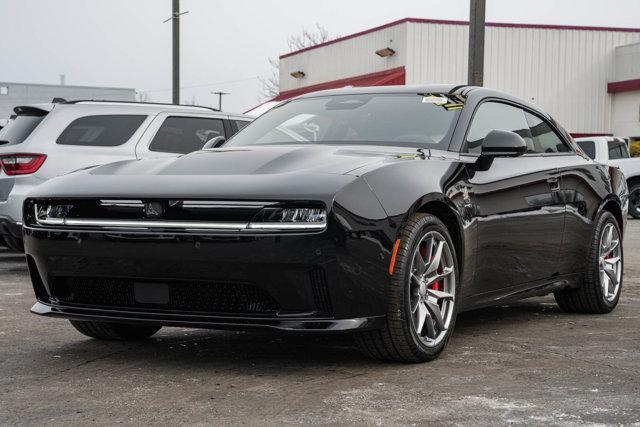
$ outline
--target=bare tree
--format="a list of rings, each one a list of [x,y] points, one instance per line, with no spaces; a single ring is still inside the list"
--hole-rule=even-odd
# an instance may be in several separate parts
[[[287,38],[287,44],[290,52],[292,52],[313,46],[319,45],[332,39],[329,35],[328,31],[320,24],[316,24],[314,29],[308,30],[303,27],[300,34],[294,35]],[[269,58],[268,60],[271,66],[271,72],[268,76],[259,78],[262,85],[262,89],[261,98],[264,100],[271,99],[279,94],[279,60],[276,58]]]
[[[271,66],[271,70],[269,75],[265,77],[261,76],[259,77],[262,87],[261,93],[260,97],[262,101],[271,99],[275,97],[279,94],[279,60],[272,58],[268,58],[269,63]]]
[[[286,40],[290,51],[291,52],[318,45],[327,41],[330,39],[328,31],[322,26],[316,23],[315,28],[311,30],[307,30],[303,26],[301,34],[291,36]]]

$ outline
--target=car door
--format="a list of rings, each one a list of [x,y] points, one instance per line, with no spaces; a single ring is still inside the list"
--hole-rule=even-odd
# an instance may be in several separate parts
[[[472,155],[479,155],[484,137],[492,130],[504,130],[518,133],[527,143],[528,153],[519,157],[495,157],[488,167],[469,166],[468,192],[475,206],[474,213],[477,228],[476,265],[475,279],[469,294],[478,294],[496,292],[512,286],[546,279],[556,274],[563,232],[565,207],[558,195],[560,188],[557,164],[542,153],[537,152],[524,110],[516,105],[495,101],[485,101],[478,106],[471,121],[462,151]]]
[[[208,140],[218,136],[229,137],[232,133],[229,120],[223,117],[214,116],[207,114],[165,112],[158,115],[136,147],[136,157],[143,158],[165,157],[181,155],[200,150]]]
[[[566,207],[565,229],[561,253],[559,257],[558,271],[560,275],[582,273],[587,272],[591,238],[593,238],[594,222],[602,201],[610,191],[606,184],[609,180],[609,170],[611,166],[595,162],[585,156],[573,147],[573,142],[568,134],[554,123],[537,117],[541,124],[532,128],[539,136],[540,144],[551,150],[555,147],[562,147],[562,151],[555,153],[554,158],[559,170],[561,186],[560,195],[565,203]]]

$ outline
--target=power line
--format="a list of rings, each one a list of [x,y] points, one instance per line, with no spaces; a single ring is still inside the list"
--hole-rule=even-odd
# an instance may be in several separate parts
[[[202,84],[186,86],[180,86],[181,89],[187,89],[205,87],[219,85],[229,84],[243,82],[251,80],[256,80],[260,78],[260,76],[250,77],[241,79],[224,81]],[[144,92],[160,92],[173,90],[170,88],[166,88],[164,89],[138,89],[139,91]]]

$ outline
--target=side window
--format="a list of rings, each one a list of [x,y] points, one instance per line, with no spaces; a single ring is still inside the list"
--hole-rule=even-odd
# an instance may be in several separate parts
[[[181,154],[185,154],[202,149],[202,148],[207,141],[218,136],[225,136],[224,127],[222,119],[218,119],[194,117],[183,117],[176,116],[166,118],[151,142],[149,149],[152,151]]]
[[[559,153],[570,152],[571,150],[561,138],[559,137],[548,123],[542,119],[528,112],[524,112],[530,128],[536,153]]]
[[[615,140],[613,141],[607,141],[608,146],[609,158],[611,160],[624,158],[628,158],[630,157],[625,143],[620,141]]]
[[[594,141],[576,141],[578,145],[590,159],[595,159],[596,156],[595,143]]]
[[[238,120],[236,120],[234,121],[237,128],[237,131],[240,131],[250,123],[250,121]]]
[[[147,117],[144,115],[96,115],[78,118],[68,125],[66,129],[61,133],[56,142],[62,145],[70,145],[89,146],[108,147],[122,145],[130,139]]]
[[[518,134],[527,142],[528,152],[533,152],[534,148],[528,124],[525,118],[524,111],[521,109],[507,104],[495,102],[485,102],[479,106],[475,113],[470,127],[467,136],[463,152],[475,153],[480,154],[482,142],[487,134],[493,130],[502,130],[514,132]]]
[[[45,115],[23,115],[15,116],[7,122],[4,126],[0,128],[0,145],[11,144],[19,144],[23,142],[44,119]]]

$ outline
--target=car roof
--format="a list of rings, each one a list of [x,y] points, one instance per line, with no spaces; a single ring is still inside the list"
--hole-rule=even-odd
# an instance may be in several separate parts
[[[184,112],[223,113],[220,111],[212,107],[189,105],[181,105],[160,103],[125,101],[97,100],[75,100],[59,103],[60,106],[75,105],[107,106],[128,107],[143,109],[147,111],[179,111]]]
[[[54,110],[72,109],[89,114],[103,112],[129,114],[155,114],[163,112],[208,114],[228,116],[232,118],[252,119],[252,116],[224,112],[211,107],[200,106],[137,102],[115,101],[83,100],[67,101],[53,103],[30,104],[18,106],[13,110],[17,113],[21,110],[37,109],[46,112],[50,112]]]
[[[429,85],[408,85],[386,86],[356,87],[349,86],[340,88],[307,93],[299,96],[293,99],[300,99],[324,96],[350,95],[353,94],[381,94],[400,93],[415,94],[432,93],[437,94],[454,93],[468,96],[472,94],[474,97],[485,98],[496,98],[514,102],[525,106],[549,118],[549,114],[537,106],[522,99],[501,91],[489,88],[462,84],[431,84]]]
[[[295,99],[323,96],[348,95],[353,94],[369,94],[402,93],[447,93],[461,86],[460,85],[444,84],[439,85],[407,85],[385,86],[378,86],[358,87],[348,86],[341,88],[324,90],[315,92],[310,92],[299,96]]]

